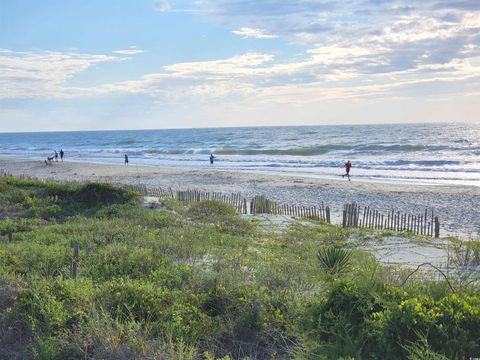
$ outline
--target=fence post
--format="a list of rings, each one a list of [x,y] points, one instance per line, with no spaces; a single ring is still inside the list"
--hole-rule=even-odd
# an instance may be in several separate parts
[[[78,247],[77,243],[73,243],[73,255],[71,267],[71,277],[74,279],[78,278],[77,277],[77,270],[78,252]]]
[[[347,213],[345,209],[343,211],[343,216],[342,227],[345,228],[346,228],[346,223]]]
[[[439,238],[440,234],[440,226],[439,221],[437,215],[435,218],[435,238]]]

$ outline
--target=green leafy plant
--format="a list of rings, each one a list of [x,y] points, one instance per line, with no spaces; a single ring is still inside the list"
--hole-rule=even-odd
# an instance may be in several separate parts
[[[427,338],[425,334],[418,333],[417,335],[419,339],[417,342],[413,342],[409,344],[404,346],[409,360],[448,360],[448,358],[442,354],[437,353],[432,350]]]
[[[345,272],[348,268],[350,264],[351,255],[351,251],[346,249],[331,246],[329,247],[321,248],[318,253],[318,258],[321,269],[328,273],[332,275],[336,275]]]
[[[219,217],[233,217],[237,215],[235,209],[231,206],[218,201],[212,200],[203,200],[205,201],[196,202],[191,205],[190,206],[186,214],[193,219],[204,220],[206,221],[209,220],[213,222]]]

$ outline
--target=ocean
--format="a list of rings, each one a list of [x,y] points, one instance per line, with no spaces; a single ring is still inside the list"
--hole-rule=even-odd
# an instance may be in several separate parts
[[[176,167],[200,169],[210,168],[226,170],[308,176],[328,178],[337,178],[345,172],[343,166],[346,160],[352,161],[351,180],[436,184],[480,185],[480,124],[395,124],[387,125],[254,127],[154,130],[59,132],[15,133],[0,133],[0,156],[43,160],[52,155],[54,150],[65,150],[65,161],[123,164],[123,155],[128,153],[131,165]],[[213,167],[208,161],[211,151],[216,157]]]

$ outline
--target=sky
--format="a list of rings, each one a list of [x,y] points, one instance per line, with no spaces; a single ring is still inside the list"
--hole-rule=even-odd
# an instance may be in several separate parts
[[[447,122],[480,122],[480,0],[291,0],[0,0],[0,132],[27,131],[178,128],[232,126]]]

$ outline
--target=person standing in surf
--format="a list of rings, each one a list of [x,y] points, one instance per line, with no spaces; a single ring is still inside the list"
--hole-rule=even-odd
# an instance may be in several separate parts
[[[129,163],[129,159],[127,154],[125,154],[124,157],[124,162],[127,167]]]
[[[60,155],[61,162],[63,162],[64,154],[64,152],[62,148],[59,153]]]
[[[352,165],[350,161],[349,159],[345,164],[346,174],[341,176],[344,178],[346,175],[348,179],[350,181],[351,181],[349,173],[350,173],[350,168],[351,170]]]
[[[213,154],[213,153],[211,153],[210,158],[210,164],[212,164],[213,166],[215,157]]]

